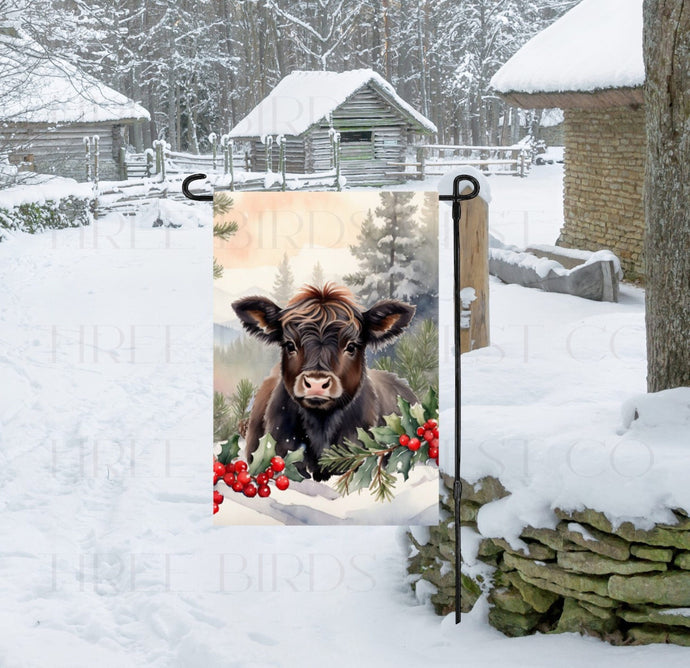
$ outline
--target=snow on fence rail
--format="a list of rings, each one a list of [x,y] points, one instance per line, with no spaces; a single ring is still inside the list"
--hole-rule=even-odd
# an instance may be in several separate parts
[[[480,146],[428,144],[417,146],[416,160],[412,162],[389,162],[388,166],[401,168],[399,171],[390,172],[391,175],[398,175],[422,180],[429,176],[443,175],[451,168],[470,165],[495,174],[505,174],[525,177],[529,172],[532,160],[532,153],[530,148],[522,145],[506,146]],[[411,172],[408,168],[413,168]]]

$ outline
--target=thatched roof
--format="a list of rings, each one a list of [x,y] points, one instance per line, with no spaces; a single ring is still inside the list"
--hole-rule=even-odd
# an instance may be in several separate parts
[[[270,135],[286,135],[299,136],[316,124],[324,120],[349,98],[367,84],[372,87],[418,131],[425,133],[434,133],[438,130],[433,123],[416,110],[398,95],[391,84],[371,69],[360,69],[343,72],[315,71],[295,71],[281,80],[271,93],[231,130],[230,136],[236,138],[252,138]]]
[[[7,123],[33,123],[55,125],[63,123],[130,122],[150,119],[149,112],[140,105],[89,75],[68,61],[54,56],[27,38],[9,30],[0,35],[0,121]]]
[[[642,45],[642,0],[584,0],[523,46],[492,78],[491,84],[500,95],[510,103],[525,108],[593,108],[642,104],[644,98],[642,88],[645,79]]]

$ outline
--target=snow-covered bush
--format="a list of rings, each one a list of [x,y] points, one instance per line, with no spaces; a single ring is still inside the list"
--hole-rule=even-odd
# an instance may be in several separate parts
[[[25,232],[33,234],[51,229],[61,229],[89,225],[92,220],[91,201],[86,198],[71,195],[58,200],[46,200],[42,202],[26,202],[10,207],[0,207],[0,229]],[[0,241],[3,236],[0,232]]]

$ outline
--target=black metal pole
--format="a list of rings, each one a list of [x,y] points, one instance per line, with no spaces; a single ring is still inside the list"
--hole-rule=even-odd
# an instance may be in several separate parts
[[[182,193],[188,198],[195,201],[213,201],[213,195],[202,195],[196,194],[190,191],[189,186],[193,181],[205,179],[207,175],[198,173],[191,175],[185,178],[182,184]]]
[[[454,347],[455,367],[454,371],[455,431],[454,437],[455,449],[455,466],[453,491],[454,495],[455,527],[455,620],[458,624],[461,619],[461,548],[460,505],[462,489],[460,466],[461,462],[461,357],[460,353],[461,341],[460,329],[462,304],[460,297],[461,286],[460,281],[460,240],[461,202],[475,198],[479,194],[480,188],[479,182],[475,177],[468,175],[459,175],[454,178],[452,195],[439,195],[440,201],[452,201],[453,237],[453,252],[454,290],[453,297],[454,319]],[[473,187],[472,192],[462,196],[459,184],[464,181],[469,181]]]

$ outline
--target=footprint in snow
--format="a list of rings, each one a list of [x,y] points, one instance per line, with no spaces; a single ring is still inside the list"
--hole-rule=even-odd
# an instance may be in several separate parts
[[[261,633],[253,632],[248,633],[248,637],[254,641],[260,644],[269,646],[273,646],[278,644],[277,640],[271,637],[265,635]]]

